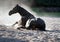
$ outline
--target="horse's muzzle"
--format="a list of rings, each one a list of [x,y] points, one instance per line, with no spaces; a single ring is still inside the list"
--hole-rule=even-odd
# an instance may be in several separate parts
[[[12,14],[11,12],[8,13],[10,17]]]
[[[11,16],[11,14],[8,15]]]

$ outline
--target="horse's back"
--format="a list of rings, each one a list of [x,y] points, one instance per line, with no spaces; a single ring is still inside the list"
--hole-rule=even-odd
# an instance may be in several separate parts
[[[43,25],[41,24],[45,24],[44,20],[40,19],[42,18],[37,18],[37,23]]]

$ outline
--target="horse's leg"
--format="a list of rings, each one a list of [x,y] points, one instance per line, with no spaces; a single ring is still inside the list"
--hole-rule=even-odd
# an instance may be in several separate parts
[[[11,26],[14,26],[19,23],[17,22],[16,22]]]
[[[26,17],[22,17],[20,21],[18,22],[20,22],[19,25],[22,25],[18,28],[27,28],[25,26],[28,19]]]
[[[28,27],[27,28],[27,29],[32,30],[36,30],[35,26],[36,22],[36,20],[32,19],[34,20],[31,19]]]

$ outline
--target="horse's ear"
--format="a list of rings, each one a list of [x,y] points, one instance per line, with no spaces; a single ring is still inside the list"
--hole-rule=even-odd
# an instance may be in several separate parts
[[[20,6],[18,4],[15,6]]]

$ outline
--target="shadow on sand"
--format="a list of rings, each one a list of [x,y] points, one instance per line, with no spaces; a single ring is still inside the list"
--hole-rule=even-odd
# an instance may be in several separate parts
[[[60,30],[46,30],[46,32],[51,32],[60,33]]]
[[[21,40],[19,39],[7,38],[0,37],[0,42],[30,42],[27,40]]]

